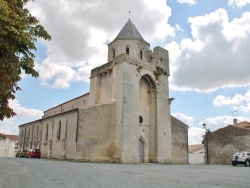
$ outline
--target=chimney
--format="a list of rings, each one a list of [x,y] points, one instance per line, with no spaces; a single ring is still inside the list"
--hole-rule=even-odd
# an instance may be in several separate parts
[[[236,126],[237,126],[237,119],[235,117],[233,120],[233,125]]]

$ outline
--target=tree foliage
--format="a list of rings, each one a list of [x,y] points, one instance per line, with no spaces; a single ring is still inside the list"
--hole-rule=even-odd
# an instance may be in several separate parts
[[[31,14],[25,6],[29,0],[0,0],[0,120],[2,120],[6,117],[7,118],[13,117],[16,113],[9,106],[8,100],[14,100],[16,91],[21,89],[18,85],[18,83],[21,79],[21,71],[34,77],[38,77],[38,72],[34,68],[34,55],[32,51],[36,50],[35,43],[38,38],[42,38],[46,40],[51,40],[51,37],[41,24],[40,24],[36,17],[32,16]]]

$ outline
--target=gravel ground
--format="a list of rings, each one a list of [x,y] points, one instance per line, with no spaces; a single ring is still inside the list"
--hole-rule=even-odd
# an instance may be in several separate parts
[[[55,160],[39,159],[13,158],[0,158],[0,188],[76,188],[80,187],[87,188],[97,187],[110,188],[136,188],[140,187],[147,188],[185,187],[195,188],[222,187],[229,188],[231,187],[250,188],[250,168],[240,165],[234,167],[230,165],[169,165],[147,164],[130,165],[124,164],[110,164],[92,163],[72,162]]]

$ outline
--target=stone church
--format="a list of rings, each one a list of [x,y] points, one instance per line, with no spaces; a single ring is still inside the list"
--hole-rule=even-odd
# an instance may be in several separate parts
[[[42,158],[54,158],[80,161],[99,162],[128,163],[188,163],[188,126],[170,115],[170,103],[168,78],[170,74],[169,67],[169,60],[168,51],[160,47],[155,47],[151,52],[149,43],[145,41],[130,19],[129,19],[125,25],[114,40],[108,44],[108,62],[91,70],[90,81],[90,92],[45,111],[43,118],[19,126],[19,149],[40,148],[41,152]]]

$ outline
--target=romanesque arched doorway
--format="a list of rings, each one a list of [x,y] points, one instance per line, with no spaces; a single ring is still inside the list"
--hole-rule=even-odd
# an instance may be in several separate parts
[[[141,160],[142,153],[142,148],[144,149],[143,154],[144,152],[143,158],[144,162],[154,162],[155,156],[156,158],[157,144],[156,113],[156,86],[154,81],[150,75],[145,75],[141,77],[139,85],[139,117],[140,133],[140,137],[144,139],[143,143],[140,139],[139,146],[139,152],[140,160]],[[149,143],[147,147],[146,148],[145,143]]]

